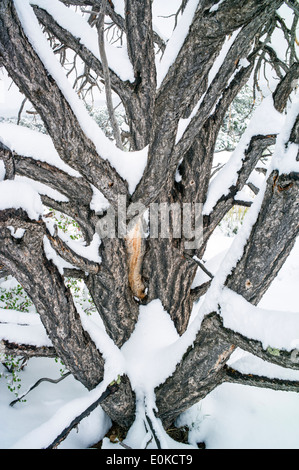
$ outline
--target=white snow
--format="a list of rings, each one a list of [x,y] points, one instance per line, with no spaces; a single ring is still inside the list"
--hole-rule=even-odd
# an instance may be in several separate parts
[[[24,313],[13,310],[8,310],[0,308],[0,341],[5,340],[19,344],[27,344],[37,346],[53,346],[42,324],[38,315],[33,313]],[[0,355],[1,353],[1,342],[0,344]]]
[[[71,176],[80,177],[80,174],[65,163],[63,161],[59,156],[55,148],[51,139],[48,135],[35,131],[25,127],[9,123],[0,123],[0,141],[12,151],[24,157],[30,157],[36,160],[48,163],[50,165],[62,170]]]
[[[30,0],[31,5],[36,5],[46,10],[55,20],[60,26],[68,31],[76,38],[80,40],[81,44],[88,48],[98,60],[100,60],[100,56],[98,44],[98,38],[96,30],[90,27],[83,17],[70,9],[57,0]],[[128,80],[132,82],[135,80],[133,68],[128,56],[126,47],[116,47],[105,41],[105,49],[108,60],[109,67],[124,81]]]
[[[212,12],[217,11],[219,7],[224,1],[225,0],[219,0],[218,3],[217,3],[210,8],[210,12]]]
[[[88,113],[84,105],[75,92],[72,87],[46,39],[44,36],[28,0],[13,0],[23,27],[28,39],[39,56],[48,72],[52,75],[76,116],[85,134],[94,144],[98,153],[102,158],[107,159],[120,175],[128,181],[130,193],[132,194],[142,175],[147,161],[147,147],[140,151],[134,152],[126,152],[117,148],[114,143],[107,138],[104,133]]]
[[[188,126],[191,121],[196,114],[200,107],[205,97],[209,90],[209,88],[213,82],[225,59],[230,48],[234,42],[240,30],[240,29],[234,31],[231,35],[227,37],[223,45],[221,50],[209,72],[208,77],[208,81],[207,88],[206,92],[202,95],[192,111],[192,112],[188,118],[181,118],[179,121],[176,139],[176,144],[180,140]],[[243,67],[247,66],[245,60],[239,62],[239,67],[243,66]]]
[[[109,207],[109,202],[99,190],[92,185],[91,186],[93,191],[93,195],[92,199],[90,203],[90,207],[95,213],[100,214]]]
[[[157,88],[159,88],[169,69],[174,62],[180,50],[184,43],[186,37],[189,31],[195,13],[198,5],[198,0],[189,0],[183,14],[182,15],[177,26],[168,42],[164,53],[161,61],[157,63]]]
[[[29,185],[25,183],[17,181],[10,180],[0,181],[0,210],[11,208],[16,209],[22,209],[27,212],[29,218],[36,220],[43,214],[43,206],[39,194]]]
[[[146,306],[141,306],[138,322],[130,339],[122,348],[122,352],[128,366],[127,373],[131,380],[132,386],[136,392],[140,391],[147,393],[164,381],[167,376],[169,369],[169,365],[172,361],[168,351],[168,346],[174,343],[179,337],[173,323],[168,314],[163,308],[160,300],[156,299]]]
[[[255,111],[247,128],[240,140],[239,143],[226,164],[216,175],[212,180],[209,187],[207,198],[202,212],[207,215],[210,214],[214,206],[221,196],[229,194],[229,188],[235,184],[237,180],[239,170],[241,169],[243,160],[245,156],[245,152],[249,144],[252,137],[258,135],[266,135],[279,134],[284,122],[284,116],[277,111],[274,107],[272,97],[270,96],[265,99],[262,102]]]
[[[194,445],[198,442],[205,442],[207,449],[274,449],[298,449],[299,445],[298,437],[299,433],[299,398],[297,393],[291,393],[248,387],[241,385],[223,384],[210,393],[204,400],[194,406],[181,416],[177,423],[178,426],[187,425],[191,428],[190,437],[190,443]]]
[[[210,240],[204,255],[205,266],[215,275],[208,293],[194,307],[189,327],[184,335],[179,336],[170,317],[158,299],[141,308],[138,321],[130,339],[119,349],[108,336],[98,315],[87,316],[80,306],[76,305],[83,327],[88,333],[105,359],[105,379],[90,393],[71,376],[56,385],[44,383],[28,394],[27,402],[8,407],[14,397],[7,389],[4,377],[0,381],[0,448],[27,449],[45,448],[79,414],[97,399],[111,382],[124,373],[128,376],[137,397],[136,419],[124,443],[133,448],[156,448],[152,435],[145,427],[145,412],[151,418],[157,435],[165,449],[197,449],[197,443],[204,440],[208,449],[227,448],[299,448],[299,395],[230,384],[220,385],[203,400],[180,416],[176,425],[188,425],[190,429],[189,445],[177,443],[164,433],[160,421],[155,418],[154,411],[156,407],[154,389],[172,373],[188,346],[192,345],[205,314],[218,309],[218,303],[225,326],[262,342],[263,347],[281,348],[289,351],[299,347],[298,283],[299,279],[299,239],[295,245],[290,256],[258,306],[254,307],[235,293],[224,287],[224,281],[242,254],[246,242],[260,209],[265,188],[265,178],[252,173],[250,180],[258,183],[260,190],[247,214],[242,227],[234,239],[226,237],[217,229]],[[258,110],[237,148],[223,169],[216,174],[211,183],[205,213],[209,214],[217,200],[234,184],[251,135],[279,133],[272,166],[268,169],[277,168],[280,172],[298,171],[298,163],[295,158],[298,146],[285,146],[298,109],[298,100],[294,101],[286,119],[274,110],[271,100],[267,98]],[[140,180],[147,158],[147,148],[140,152],[128,153],[118,151],[91,122],[79,104],[49,51],[38,26],[33,20],[28,0],[14,0],[24,26],[36,49],[57,80],[87,133],[96,143],[99,153],[110,161],[129,183],[131,193]],[[17,153],[47,162],[78,178],[80,174],[66,165],[59,157],[49,137],[14,125],[0,124],[0,140]],[[0,355],[2,339],[41,346],[51,344],[38,315],[0,308]],[[4,165],[0,163],[0,210],[9,207],[22,207],[32,219],[38,219],[44,212],[38,192],[51,191],[38,184],[27,184],[26,178],[18,178],[14,181],[2,181],[5,175]],[[99,407],[74,430],[59,448],[86,448],[102,439],[112,422]],[[269,364],[237,348],[228,364],[241,372],[299,381],[299,371],[291,371]],[[198,2],[190,0],[173,37],[173,51],[168,50],[160,69],[160,82],[178,53],[187,33]],[[21,393],[43,376],[59,378],[59,365],[52,359],[38,358],[30,360],[23,372]],[[56,1],[37,0],[31,3],[42,5],[77,36],[82,23],[81,42],[88,47],[95,47],[91,40],[92,36],[77,14],[73,18],[74,23],[58,14],[65,8]],[[88,259],[99,262],[99,238],[96,234],[90,245],[63,237],[74,251]],[[62,272],[63,267],[71,266],[56,254],[45,236],[44,245],[46,254]],[[91,208],[99,212],[110,204],[95,187]],[[210,278],[199,269],[192,287],[206,281]],[[104,438],[103,449],[119,450],[123,448]],[[123,0],[115,0],[116,11],[123,14]],[[23,231],[17,232],[11,227],[12,236],[23,236]],[[210,9],[216,11],[222,0]],[[220,62],[210,75],[212,79]],[[0,373],[6,372],[0,362]],[[52,192],[58,198],[63,196]]]
[[[97,315],[90,316],[85,313],[80,306],[76,305],[77,310],[80,316],[83,328],[87,331],[105,360],[105,367],[104,383],[108,380],[108,384],[118,377],[118,375],[123,375],[126,371],[126,363],[123,355],[119,349],[108,335],[106,331],[104,330],[103,325]]]
[[[225,287],[219,300],[221,315],[223,319],[224,326],[240,333],[249,338],[261,341],[265,351],[268,347],[293,351],[295,342],[299,339],[299,307],[297,312],[293,312],[270,310],[262,309],[254,306],[248,302],[241,296]]]
[[[55,265],[59,271],[62,276],[64,272],[64,269],[70,268],[71,269],[76,269],[73,265],[66,261],[61,257],[57,254],[57,253],[52,247],[49,240],[46,235],[45,235],[43,239],[44,252],[48,260],[51,260]]]
[[[89,245],[86,245],[86,242],[82,240],[72,240],[69,236],[65,234],[60,230],[58,230],[59,236],[69,247],[72,250],[77,254],[83,257],[88,260],[92,261],[96,263],[101,263],[101,258],[99,254],[99,248],[101,241],[99,235],[95,233],[92,240]]]
[[[69,199],[58,191],[45,184],[39,182],[29,178],[17,175],[15,177],[15,181],[23,182],[29,185],[37,192],[41,195],[45,195],[59,202],[67,202],[70,200]]]
[[[204,439],[208,448],[237,447],[274,447],[280,441],[284,447],[298,448],[299,444],[295,437],[299,434],[298,420],[299,398],[297,394],[271,391],[227,384],[219,387],[202,401],[182,415],[177,424],[189,423],[191,429],[190,444],[196,448],[196,442]],[[111,359],[108,365],[109,381],[115,379],[119,373],[127,372],[139,397],[136,420],[124,443],[134,448],[142,448],[152,436],[144,430],[144,410],[155,406],[152,388],[165,379],[184,351],[172,322],[159,301],[155,300],[150,305],[141,307],[140,316],[133,335],[120,351],[109,339],[94,315],[87,317],[80,311],[83,326],[92,336],[98,347],[106,357]],[[57,385],[43,384],[28,395],[26,403],[18,404],[13,410],[7,405],[13,398],[6,388],[5,380],[0,381],[0,409],[4,427],[0,427],[0,448],[34,448],[45,447],[76,415],[101,394],[105,386],[88,393],[81,384],[70,377]],[[285,284],[290,284],[291,295],[284,299],[284,308],[290,310],[299,304],[296,289],[299,279],[297,258],[299,243],[297,243],[282,272],[280,281],[269,290],[263,300],[263,307],[273,312],[278,298],[283,296]],[[112,422],[99,409],[79,426],[79,434],[74,430],[60,448],[85,448],[102,438]],[[230,365],[240,371],[298,381],[299,372],[289,371],[268,364],[245,353],[237,352],[231,357]],[[35,359],[30,361],[22,376],[22,391],[28,389],[28,385],[43,376],[59,377],[58,367],[48,359]],[[227,251],[232,241],[218,232],[216,238],[211,240],[206,254],[207,258],[218,252],[223,259],[223,250]],[[155,424],[157,433],[166,448],[182,449],[186,447],[160,434],[159,421]],[[103,448],[117,450],[123,448],[118,444],[112,444],[108,439],[104,439]],[[259,328],[254,326],[258,316],[252,312],[254,316],[245,328],[252,328],[255,336]],[[291,342],[291,334],[287,340],[287,320],[282,329],[282,338]],[[234,310],[235,316],[246,316],[249,307],[246,303],[244,312]],[[272,325],[269,336],[278,335]],[[242,299],[236,299],[239,306],[243,307]],[[151,442],[148,448],[155,448],[155,443]],[[286,314],[286,320],[296,315]],[[280,430],[273,431],[273,424]],[[23,321],[22,315],[16,320]],[[214,260],[215,270],[218,263]],[[36,367],[42,368],[37,372]]]
[[[208,88],[212,82],[223,64],[226,57],[230,49],[238,35],[241,29],[239,28],[230,35],[226,37],[226,39],[222,47],[220,52],[215,61],[209,73],[208,78]]]
[[[72,420],[82,413],[90,405],[99,398],[109,384],[109,381],[101,382],[101,384],[90,392],[78,398],[73,399],[59,408],[57,412],[52,415],[47,421],[32,430],[22,437],[9,448],[14,449],[28,449],[47,448]]]
[[[288,143],[292,129],[295,123],[299,113],[299,96],[294,96],[292,103],[289,105],[285,123],[280,132],[279,136],[278,136],[274,154],[271,162],[272,169],[278,169],[281,174],[288,174],[292,172],[299,172],[299,161],[296,160],[298,153],[299,149],[299,145],[294,143]]]

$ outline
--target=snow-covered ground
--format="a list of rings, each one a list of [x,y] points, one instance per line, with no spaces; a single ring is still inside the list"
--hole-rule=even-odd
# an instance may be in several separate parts
[[[196,447],[196,443],[204,441],[208,449],[229,448],[299,448],[299,394],[268,390],[229,384],[224,384],[215,389],[210,395],[182,415],[177,422],[179,426],[188,425],[191,430],[189,438],[191,447]],[[37,448],[47,441],[47,436],[53,432],[53,416],[57,418],[67,410],[76,410],[79,403],[88,400],[90,393],[78,382],[69,376],[57,384],[43,382],[26,396],[26,401],[10,407],[9,403],[16,397],[8,390],[5,378],[0,379],[0,448]],[[259,306],[265,309],[298,312],[299,254],[299,240],[293,251]],[[111,425],[110,420],[99,407],[75,429],[61,445],[60,448],[69,449],[87,448],[102,439]],[[237,351],[230,360],[234,367],[242,372],[299,380],[299,372],[288,371],[276,366],[267,364],[241,351]],[[26,368],[19,375],[21,379],[20,395],[28,390],[30,386],[42,377],[59,378],[61,365],[52,359],[35,359],[30,360]],[[150,328],[145,315],[141,315],[141,321],[134,340],[123,352],[130,365],[130,374],[137,381],[142,377],[138,368],[138,360],[133,363],[134,349],[140,347],[139,341],[143,341],[143,349],[137,357],[147,360],[146,339],[142,328]],[[218,229],[209,245],[206,255],[208,261],[207,266],[213,271],[221,261],[225,252],[233,239],[223,235]],[[159,321],[164,334],[170,335],[163,340],[166,346],[176,341],[176,336],[165,315],[160,313],[154,303],[151,315]],[[132,447],[138,448],[142,439],[138,434],[138,423],[125,442]],[[163,362],[152,361],[152,382],[161,380],[159,375],[163,376]],[[180,448],[186,446],[169,439],[164,442],[170,448]],[[119,444],[112,444],[106,437],[102,447],[120,449]],[[157,344],[157,353],[162,345],[162,335]]]

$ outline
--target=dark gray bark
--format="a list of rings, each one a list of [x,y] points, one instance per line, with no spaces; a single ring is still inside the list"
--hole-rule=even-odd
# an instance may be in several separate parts
[[[247,82],[256,64],[267,53],[278,75],[279,83],[273,95],[274,104],[279,113],[284,111],[299,71],[296,61],[281,66],[272,50],[259,40],[271,33],[277,23],[276,11],[284,2],[280,0],[226,0],[215,11],[209,9],[218,2],[206,0],[200,1],[182,48],[158,89],[156,85],[155,44],[164,50],[165,44],[152,29],[151,1],[125,0],[125,18],[115,13],[113,1],[107,2],[106,13],[125,35],[135,78],[134,83],[124,82],[110,69],[109,74],[111,88],[122,100],[130,130],[131,149],[149,148],[148,164],[133,196],[128,195],[128,185],[99,153],[84,133],[62,92],[47,71],[25,35],[11,0],[3,0],[0,5],[0,62],[41,117],[60,157],[80,173],[81,178],[75,178],[46,163],[16,154],[0,143],[0,159],[4,162],[7,180],[19,175],[44,183],[67,197],[67,202],[56,201],[48,196],[42,196],[43,203],[68,215],[78,222],[87,243],[91,241],[101,217],[90,209],[93,185],[101,191],[117,211],[118,195],[126,195],[129,202],[142,202],[147,208],[151,202],[163,203],[205,202],[211,178],[213,158],[217,137],[225,115],[234,98]],[[144,239],[136,261],[146,294],[137,298],[133,289],[129,250],[124,238],[103,238],[99,251],[103,263],[95,263],[77,255],[55,234],[51,237],[42,221],[31,221],[21,210],[0,211],[0,277],[12,274],[23,286],[34,303],[54,348],[38,348],[1,341],[0,352],[33,356],[59,356],[74,376],[90,390],[103,379],[104,360],[89,336],[83,329],[70,292],[55,265],[45,257],[42,240],[46,236],[57,253],[73,265],[75,269],[66,269],[63,275],[84,279],[108,334],[119,348],[129,339],[137,323],[140,304],[159,298],[181,336],[187,330],[193,303],[209,289],[212,279],[191,290],[196,271],[203,263],[194,261],[193,256],[202,257],[210,237],[227,212],[237,203],[236,195],[245,185],[265,150],[276,141],[276,135],[255,135],[248,146],[235,184],[218,200],[209,216],[204,218],[202,246],[193,250],[184,250],[185,238],[175,237],[171,218],[169,238]],[[178,415],[225,381],[296,391],[299,384],[274,381],[264,378],[242,376],[226,367],[226,363],[237,346],[263,359],[285,367],[298,368],[285,350],[274,356],[270,351],[264,351],[260,343],[223,327],[220,310],[205,317],[193,343],[184,354],[172,375],[155,390],[159,417],[167,428]],[[299,198],[298,172],[284,175],[275,172],[269,177],[261,209],[240,259],[225,285],[256,305],[272,282],[291,250],[298,234]],[[107,82],[107,68],[73,36],[54,20],[47,11],[34,6],[34,11],[42,26],[65,47],[73,50],[100,79]],[[121,384],[113,395],[108,394],[100,404],[113,420],[126,427],[133,423],[135,408],[135,396],[128,377],[122,377]],[[214,79],[209,83],[209,73],[227,37],[237,31],[236,38]],[[99,0],[61,0],[65,5],[92,6],[90,22],[102,7]],[[179,120],[188,117],[201,98],[200,106],[178,142],[176,138]],[[11,225],[27,229],[22,239],[14,239],[7,228]],[[299,122],[297,118],[290,136],[290,142],[299,143]],[[248,65],[239,67],[239,61],[247,57]],[[180,182],[174,181],[178,166],[181,177]],[[184,0],[181,5],[182,11],[188,3]]]
[[[1,24],[0,35],[0,53],[3,58],[3,62],[8,72],[18,86],[29,99],[42,118],[49,135],[53,138],[53,142],[61,158],[72,167],[77,170],[91,183],[98,187],[109,200],[115,199],[115,194],[127,194],[127,186],[108,161],[99,156],[92,142],[86,137],[79,124],[77,119],[56,83],[46,70],[23,32],[13,6],[10,1],[5,0],[0,7]]]
[[[279,271],[292,248],[299,232],[298,222],[299,208],[299,193],[298,174],[278,175],[278,172],[273,172],[269,179],[263,204],[259,214],[258,220],[252,230],[242,258],[233,271],[227,282],[228,287],[242,295],[247,300],[256,305],[262,297]]]
[[[46,231],[41,222],[33,222],[20,210],[7,210],[0,213],[0,263],[4,264],[25,289],[36,307],[47,332],[59,357],[63,358],[65,365],[71,369],[74,376],[90,389],[97,385],[103,374],[104,361],[88,334],[83,328],[69,289],[65,285],[57,268],[46,258],[43,247],[43,237]],[[20,227],[26,230],[22,239],[14,239],[6,226]]]

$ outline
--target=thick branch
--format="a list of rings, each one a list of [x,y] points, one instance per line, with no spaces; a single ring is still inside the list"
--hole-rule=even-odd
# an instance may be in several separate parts
[[[176,146],[175,151],[177,155],[185,156],[183,162],[180,166],[180,173],[182,177],[179,187],[180,193],[184,201],[196,201],[201,203],[205,202],[211,175],[215,147],[218,134],[227,110],[234,99],[247,81],[252,71],[255,55],[256,54],[252,54],[250,59],[252,62],[250,66],[241,69],[236,75],[227,88],[222,93],[222,97],[218,103],[215,111],[208,119],[202,128],[198,125],[199,130],[197,135],[192,141],[191,147],[187,146],[184,137]]]
[[[92,274],[96,274],[99,272],[100,268],[99,264],[95,262],[89,260],[80,255],[79,255],[57,236],[51,236],[48,232],[47,235],[51,245],[60,256],[68,262],[79,269],[85,272]]]
[[[243,350],[252,354],[267,362],[277,365],[281,367],[288,368],[294,370],[299,370],[299,361],[294,361],[293,357],[294,351],[278,350],[280,349],[268,347],[269,348],[265,349],[260,341],[246,337],[240,333],[229,329],[229,328],[224,327],[223,322],[220,316],[215,317],[214,322],[217,327],[218,334],[231,343],[236,345]]]
[[[248,2],[240,8],[240,4],[232,0],[222,4],[216,13],[204,14],[199,5],[188,34],[175,62],[170,68],[159,90],[156,100],[154,126],[150,143],[148,163],[143,176],[133,196],[134,201],[140,199],[146,206],[154,200],[168,181],[172,180],[181,156],[188,150],[212,111],[223,91],[224,85],[228,83],[237,69],[238,61],[249,54],[251,42],[260,31],[263,24],[268,22],[281,2],[271,2],[267,1],[259,2],[255,0]],[[183,152],[174,152],[174,148],[179,118],[184,117],[184,113],[189,105],[193,107],[206,90],[208,81],[208,75],[217,56],[219,55],[227,35],[242,26],[244,26],[231,48],[220,70],[204,98],[199,110],[191,122],[184,136],[185,147]],[[224,19],[224,10],[227,15]]]
[[[47,11],[36,6],[33,6],[34,11],[40,23],[63,44],[74,51],[82,59],[84,63],[100,77],[104,78],[104,70],[101,62],[89,49],[80,42],[80,39],[76,38],[68,31],[58,24]],[[109,69],[111,84],[114,91],[118,93],[121,99],[128,98],[128,94],[130,91],[129,84],[121,80],[116,73]]]
[[[294,63],[279,84],[273,94],[273,100],[275,108],[280,112],[283,112],[286,107],[289,97],[291,93],[296,87],[299,76],[299,63]]]
[[[74,177],[59,169],[45,162],[39,161],[29,157],[24,157],[14,153],[14,165],[16,174],[22,176],[29,178],[44,184],[64,195],[70,200],[86,206],[89,205],[93,196],[93,192],[89,183],[83,177]],[[2,157],[0,148],[0,150],[0,160]]]
[[[218,326],[215,320],[217,314],[211,314],[204,319],[194,342],[185,353],[181,362],[177,366],[174,374],[155,390],[156,396],[156,403],[160,411],[159,416],[166,427],[172,424],[180,413],[199,401],[223,381],[223,366],[236,347],[228,340],[218,334]]]
[[[20,89],[31,102],[44,121],[46,127],[61,158],[86,177],[88,181],[101,190],[112,203],[117,204],[117,194],[127,194],[127,185],[107,160],[102,159],[98,154],[93,143],[88,139],[82,130],[78,121],[62,93],[53,79],[47,72],[43,64],[26,37],[23,31],[10,0],[4,0],[0,6],[0,20],[2,24],[0,31],[0,55],[8,72]]]
[[[232,208],[235,203],[235,196],[244,187],[249,176],[256,166],[264,151],[271,145],[275,144],[276,138],[274,135],[262,136],[264,135],[257,135],[252,137],[250,142],[244,154],[242,166],[238,172],[236,183],[229,188],[228,194],[222,196],[217,202],[208,217],[205,218],[204,234],[204,241],[203,245],[204,247],[211,234],[223,218],[228,211]]]
[[[14,153],[13,157],[14,174],[26,177],[44,184],[57,191],[69,199],[69,201],[58,201],[46,195],[41,194],[41,198],[44,204],[50,208],[55,209],[71,217],[77,221],[87,242],[91,241],[95,231],[96,217],[89,207],[93,196],[93,192],[90,184],[82,177],[74,177],[55,167],[45,162],[39,161],[29,157],[24,157]],[[5,158],[5,152],[1,148],[0,142],[0,160]]]
[[[10,275],[10,272],[9,271],[5,266],[1,265],[0,266],[0,279]]]
[[[299,176],[296,172],[289,175],[280,175],[275,171],[269,177],[262,206],[257,220],[252,230],[241,259],[227,280],[227,286],[242,296],[247,300],[256,305],[262,297],[284,263],[294,245],[296,237],[299,233],[298,218],[299,220],[299,207],[298,203],[299,191]]]
[[[14,158],[13,154],[10,149],[6,146],[0,141],[0,160],[1,158],[4,163],[5,169],[5,178],[3,179],[14,179],[15,173],[15,169]]]
[[[17,356],[25,356],[26,358],[37,357],[48,357],[52,358],[57,357],[56,350],[52,347],[47,347],[45,346],[39,347],[31,345],[19,344],[14,343],[4,340],[0,341],[0,352],[1,354]]]
[[[41,221],[33,222],[20,210],[10,210],[0,212],[0,263],[5,265],[26,291],[33,302],[40,316],[47,333],[58,355],[77,379],[90,389],[96,386],[102,378],[104,365],[103,359],[87,332],[83,330],[80,318],[75,307],[70,291],[65,285],[62,277],[56,267],[45,256],[43,247],[44,227]],[[11,237],[10,232],[6,227],[10,226],[26,228],[25,233],[21,240]]]
[[[228,277],[225,284],[254,304],[258,303],[283,264],[293,246],[299,230],[298,222],[299,214],[298,195],[299,189],[298,174],[283,175],[279,176],[274,172],[268,179],[267,185],[261,209],[241,258],[232,272]],[[188,349],[171,377],[156,390],[157,404],[162,409],[161,417],[168,425],[175,416],[202,398],[218,384],[223,382],[223,367],[233,351],[238,346],[262,358],[284,367],[298,369],[298,362],[293,360],[292,352],[280,351],[278,356],[269,347],[265,352],[260,342],[246,338],[239,334],[223,328],[220,317],[216,314],[210,314],[204,318],[200,329],[192,346]],[[180,390],[183,383],[185,395],[183,400]]]

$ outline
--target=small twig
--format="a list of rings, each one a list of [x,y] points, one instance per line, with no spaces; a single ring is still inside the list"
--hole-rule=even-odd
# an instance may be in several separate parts
[[[185,252],[184,251],[184,256],[192,261],[193,261],[209,276],[211,280],[212,278],[213,280],[214,276],[204,265],[197,257],[194,257],[190,255]]]
[[[199,286],[194,287],[190,292],[192,301],[195,302],[206,293],[209,288],[211,284],[211,280],[208,281],[204,283]]]
[[[120,441],[118,442],[121,447],[128,449],[132,449],[133,448],[124,443]]]
[[[18,126],[20,124],[21,116],[22,112],[24,108],[24,106],[27,100],[27,98],[23,98],[25,99],[22,101],[18,114],[17,123]]]
[[[225,365],[223,369],[224,373],[224,381],[229,383],[246,385],[275,390],[290,391],[298,393],[299,387],[299,381],[294,381],[275,378],[269,378],[269,377],[252,374],[244,374],[226,365]]]
[[[235,199],[234,202],[235,205],[240,206],[247,207],[251,207],[252,203],[252,201],[248,201]]]
[[[76,427],[85,417],[89,416],[92,411],[97,408],[98,405],[102,402],[110,395],[114,393],[118,390],[119,386],[115,381],[112,386],[110,384],[97,400],[90,405],[87,409],[75,418],[72,421],[55,439],[46,449],[53,449],[57,448],[60,443],[63,442],[75,426]]]
[[[48,382],[56,384],[63,380],[64,379],[72,373],[70,372],[68,372],[58,379],[42,378],[37,381],[34,385],[30,387],[28,391],[18,398],[10,403],[9,406],[13,406],[18,402],[22,400],[25,396],[43,382]]]
[[[289,0],[285,0],[286,4],[295,12],[295,14],[299,16],[299,7],[298,7]]]
[[[98,36],[99,47],[101,60],[103,68],[105,87],[106,98],[108,111],[113,131],[113,134],[118,148],[122,149],[122,143],[119,129],[117,121],[115,115],[113,107],[111,86],[110,73],[105,49],[104,38],[104,22],[107,4],[107,0],[102,0],[97,22]]]
[[[157,436],[151,420],[147,414],[145,416],[148,424],[152,433],[154,439],[156,443],[158,449],[161,449],[161,444]]]

